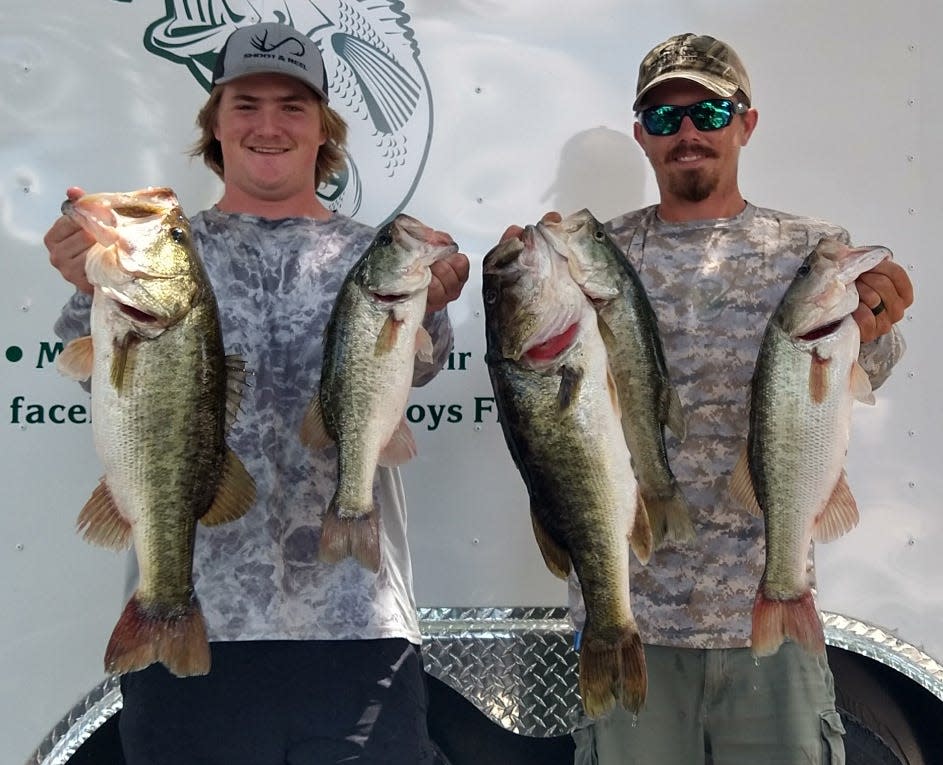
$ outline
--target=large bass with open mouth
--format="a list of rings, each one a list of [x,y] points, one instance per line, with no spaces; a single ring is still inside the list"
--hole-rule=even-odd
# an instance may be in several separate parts
[[[874,402],[869,378],[858,362],[860,343],[858,325],[851,316],[859,301],[854,279],[892,254],[883,247],[851,248],[836,240],[824,238],[803,262],[768,323],[756,363],[752,383],[748,442],[745,454],[736,467],[731,482],[731,493],[765,521],[766,565],[753,605],[752,652],[759,657],[774,654],[787,637],[815,654],[826,651],[822,624],[815,604],[807,571],[811,542],[830,542],[852,529],[859,520],[857,505],[847,483],[844,465],[850,437],[850,424],[853,401]]]
[[[562,579],[575,569],[587,609],[579,660],[579,686],[584,708],[589,716],[601,716],[617,703],[636,711],[644,701],[648,686],[643,647],[630,605],[629,559],[630,542],[640,560],[648,561],[653,541],[621,428],[619,400],[595,310],[570,276],[566,264],[534,226],[528,226],[521,239],[508,239],[486,255],[483,266],[483,295],[486,315],[487,363],[506,443],[527,488],[535,537],[548,569]]]
[[[79,380],[91,378],[92,429],[95,448],[104,466],[104,476],[79,515],[78,526],[88,541],[118,549],[134,544],[140,571],[139,584],[114,629],[105,653],[105,669],[122,674],[161,661],[176,676],[207,674],[211,660],[203,616],[191,579],[196,523],[215,524],[241,517],[255,502],[255,485],[240,461],[225,445],[226,428],[236,415],[245,377],[244,362],[224,355],[216,302],[207,276],[192,244],[189,223],[171,189],[150,188],[134,192],[90,194],[63,204],[63,212],[96,237],[85,259],[86,276],[94,288],[90,336],[71,341],[59,356],[58,369]]]

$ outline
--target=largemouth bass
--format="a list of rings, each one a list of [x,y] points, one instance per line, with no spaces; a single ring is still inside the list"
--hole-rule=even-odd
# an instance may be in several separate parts
[[[531,225],[520,240],[511,238],[487,253],[483,265],[483,294],[486,318],[487,364],[506,443],[528,490],[533,530],[548,570],[564,579],[575,569],[587,610],[579,661],[579,686],[584,708],[589,716],[602,715],[617,703],[636,711],[647,696],[647,676],[643,647],[630,605],[629,570],[630,541],[640,560],[647,561],[651,552],[651,531],[639,500],[630,455],[621,430],[617,388],[609,369],[595,311],[567,272],[567,265]]]
[[[651,527],[656,548],[664,539],[687,542],[695,536],[687,502],[669,465],[664,430],[667,425],[679,439],[684,440],[686,427],[680,399],[670,383],[656,316],[637,272],[597,219],[585,208],[556,223],[537,224],[560,254],[567,259],[570,273],[597,310],[622,410],[622,427]]]
[[[91,378],[93,440],[105,474],[79,515],[78,526],[88,541],[118,549],[134,544],[140,571],[139,584],[115,627],[106,650],[105,669],[113,673],[129,672],[159,661],[178,676],[208,673],[210,660],[204,620],[191,579],[196,522],[215,524],[241,517],[255,501],[255,484],[224,441],[226,426],[236,415],[245,374],[242,361],[224,356],[216,302],[203,266],[193,249],[189,225],[171,189],[151,188],[134,192],[91,194],[63,204],[63,212],[97,238],[86,257],[86,276],[94,288],[90,336],[71,341],[57,359],[60,370],[79,380]]]
[[[433,262],[457,251],[457,246],[448,234],[438,232],[402,213],[381,229],[349,272],[337,296],[327,328],[319,390],[309,404],[301,428],[301,441],[315,451],[333,442],[337,447],[337,487],[322,522],[319,558],[332,563],[351,555],[367,568],[378,572],[380,563],[379,522],[372,497],[376,467],[400,465],[416,454],[415,442],[404,415],[413,377],[415,358],[432,360],[432,340],[422,325]]]
[[[858,508],[847,483],[844,465],[848,444],[853,400],[874,403],[869,378],[857,362],[860,345],[858,325],[850,315],[860,302],[854,282],[859,275],[892,255],[883,247],[850,248],[835,240],[824,238],[802,264],[767,325],[752,381],[748,448],[732,474],[731,490],[749,509],[765,518],[766,564],[754,603],[751,651],[759,657],[774,654],[787,637],[815,654],[825,651],[824,634],[807,573],[811,541],[830,542],[852,529],[858,523]]]

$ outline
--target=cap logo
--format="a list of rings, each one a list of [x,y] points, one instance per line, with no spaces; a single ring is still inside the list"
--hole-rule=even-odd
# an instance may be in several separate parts
[[[245,53],[242,59],[275,59],[288,62],[306,71],[308,70],[307,64],[295,57],[303,56],[305,52],[305,46],[301,39],[293,36],[287,37],[276,43],[268,46],[268,32],[263,35],[254,35],[249,42],[259,53]],[[287,46],[293,46],[292,48],[276,55],[272,52]]]
[[[305,46],[301,39],[293,36],[287,37],[279,42],[272,45],[267,45],[268,35],[267,31],[262,35],[255,35],[249,40],[253,47],[264,53],[268,53],[286,45],[294,43],[297,47],[297,52],[293,53],[289,51],[286,55],[302,56],[305,51]]]

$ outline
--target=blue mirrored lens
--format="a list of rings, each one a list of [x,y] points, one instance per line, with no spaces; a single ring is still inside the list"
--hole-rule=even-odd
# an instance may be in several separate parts
[[[720,129],[729,125],[736,110],[733,102],[728,99],[710,99],[686,106],[664,105],[650,107],[642,112],[640,116],[644,128],[650,135],[663,136],[673,135],[678,132],[684,116],[689,116],[695,127],[700,131],[710,131]]]

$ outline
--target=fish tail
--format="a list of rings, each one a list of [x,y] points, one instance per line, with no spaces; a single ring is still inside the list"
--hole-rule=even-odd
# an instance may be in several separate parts
[[[105,670],[114,675],[142,669],[155,662],[161,662],[176,676],[206,675],[210,668],[210,653],[204,618],[195,594],[185,608],[149,606],[142,603],[136,592],[126,606],[113,631],[105,653]]]
[[[825,644],[823,627],[811,590],[794,599],[782,600],[768,597],[761,585],[757,593],[754,604],[752,626],[752,653],[758,657],[774,655],[787,637],[802,646],[811,653],[820,654],[825,653]]]
[[[691,517],[690,508],[679,486],[675,484],[671,493],[666,496],[643,491],[643,499],[647,509],[652,530],[654,546],[659,547],[664,541],[689,542],[695,540],[695,532]]]
[[[647,672],[644,651],[640,636],[634,624],[626,626],[615,640],[608,640],[596,636],[590,624],[585,629],[580,649],[579,668],[580,693],[586,713],[591,717],[599,717],[614,707],[617,700],[634,713],[638,712],[645,700],[647,693]]]
[[[335,496],[322,520],[321,535],[319,546],[319,559],[324,562],[335,563],[349,556],[353,557],[366,568],[375,572],[379,571],[380,554],[378,514],[371,508],[368,513],[344,511],[338,504]]]

